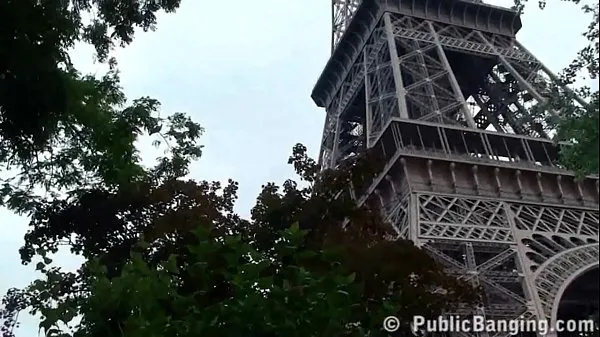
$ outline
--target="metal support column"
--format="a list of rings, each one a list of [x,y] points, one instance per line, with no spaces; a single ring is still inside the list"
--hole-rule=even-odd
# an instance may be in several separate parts
[[[405,89],[403,83],[400,66],[400,63],[397,51],[393,29],[389,13],[385,13],[383,17],[385,26],[385,32],[387,39],[394,79],[396,91],[396,95],[398,100],[398,106],[400,118],[407,119],[409,118],[405,95]]]
[[[362,55],[363,55],[362,59],[364,71],[364,79],[365,101],[365,115],[366,113],[365,124],[366,124],[365,131],[366,144],[367,148],[371,148],[374,144],[373,145],[371,141],[372,125],[372,114],[371,109],[369,104],[370,98],[370,86],[368,73],[367,54],[363,51]]]
[[[525,261],[527,261],[526,252],[521,244],[517,243],[515,249],[516,249],[519,272],[523,274],[524,289],[525,293],[525,298],[528,302],[528,308],[539,320],[546,319],[537,291],[535,283],[533,279],[533,274],[530,270],[529,267]],[[502,206],[506,215],[506,219],[517,242],[521,241],[522,238],[519,234],[515,221],[515,216],[513,212],[507,204],[504,202]]]
[[[589,104],[575,93],[571,88],[566,85],[561,85],[562,88],[566,91],[573,95],[573,99],[575,100],[584,107],[587,107]],[[558,84],[561,82],[559,78],[549,69],[541,62],[538,61],[542,70],[554,81]],[[515,44],[521,49],[531,55],[532,55],[522,44],[515,40]]]
[[[499,53],[494,45],[487,40],[481,32],[477,31],[477,33],[482,40],[491,48],[492,48],[497,56],[501,62],[507,69],[523,87],[525,89],[535,98],[542,104],[546,103],[547,101],[537,90],[516,71],[504,56]],[[548,111],[557,117],[558,113],[552,109]]]
[[[472,128],[477,128],[476,124],[472,115],[471,114],[465,99],[463,95],[457,80],[452,69],[440,42],[439,37],[433,26],[431,22],[427,22],[430,31],[434,38],[438,55],[444,66],[448,72],[450,83],[456,98],[461,104],[464,117],[467,122],[468,126]]]

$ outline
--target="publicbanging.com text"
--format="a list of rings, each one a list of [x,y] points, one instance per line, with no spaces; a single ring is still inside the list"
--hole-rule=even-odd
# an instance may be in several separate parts
[[[441,316],[436,319],[428,319],[422,316],[414,316],[410,324],[410,328],[415,335],[421,335],[425,333],[453,332],[474,333],[498,333],[500,332],[515,335],[526,332],[531,332],[546,335],[555,332],[572,332],[577,333],[594,332],[597,328],[594,320],[558,320],[554,325],[545,320],[527,320],[523,319],[507,320],[495,320],[487,319],[483,316],[474,316],[467,318],[456,316]],[[400,329],[401,325],[401,320],[394,316],[387,316],[383,322],[383,328],[388,332],[394,332]]]

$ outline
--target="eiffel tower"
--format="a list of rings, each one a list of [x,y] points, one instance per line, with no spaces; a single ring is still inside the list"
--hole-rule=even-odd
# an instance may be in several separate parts
[[[547,101],[557,77],[515,39],[522,24],[518,13],[510,9],[467,0],[333,0],[332,53],[312,93],[313,102],[327,111],[319,160],[323,168],[334,167],[341,161],[368,149],[380,152],[388,162],[368,188],[356,192],[358,202],[377,205],[400,238],[410,239],[442,263],[450,273],[483,287],[485,295],[482,308],[459,308],[455,314],[464,315],[477,313],[489,319],[546,319],[552,324],[560,319],[581,318],[598,309],[599,221],[598,176],[579,180],[558,164],[559,151],[538,112]],[[587,104],[584,100],[575,97],[576,104]],[[556,115],[561,111],[545,111]]]

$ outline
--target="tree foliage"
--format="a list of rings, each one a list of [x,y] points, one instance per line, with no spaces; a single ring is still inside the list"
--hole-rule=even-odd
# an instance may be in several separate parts
[[[338,170],[322,172],[298,145],[291,161],[308,188],[288,180],[282,187],[266,184],[248,221],[232,212],[238,185],[231,180],[224,186],[217,182],[185,180],[189,163],[202,155],[197,141],[203,129],[181,113],[160,119],[160,102],[147,97],[128,102],[121,89],[115,61],[108,57],[113,45],[130,43],[135,27],[152,28],[156,10],[175,10],[179,1],[28,1],[3,3],[0,13],[14,16],[17,20],[2,22],[0,34],[13,51],[0,53],[0,163],[17,174],[3,181],[0,201],[10,209],[30,216],[30,226],[20,253],[24,264],[33,263],[44,276],[22,290],[11,289],[4,298],[1,314],[3,337],[12,336],[18,312],[25,311],[41,316],[40,328],[47,336],[151,336],[244,335],[259,336],[300,335],[304,336],[380,334],[382,317],[392,314],[408,317],[415,313],[432,315],[457,302],[476,300],[471,288],[444,274],[437,264],[411,243],[386,241],[386,226],[374,208],[357,207],[347,188],[350,182],[357,187],[373,172],[372,158],[357,158]],[[80,74],[69,61],[67,50],[80,40],[95,45],[99,59],[109,62],[110,71],[102,78]],[[151,168],[142,165],[134,142],[145,133],[155,137],[167,151]],[[51,257],[63,245],[86,260],[83,266],[73,273],[53,265]],[[84,23],[83,15],[94,12],[91,22]]]
[[[572,4],[581,6],[582,12],[589,16],[590,22],[586,30],[582,35],[589,43],[580,50],[569,65],[560,75],[559,83],[554,83],[554,95],[549,98],[548,107],[559,112],[559,116],[550,116],[548,120],[550,127],[556,131],[556,141],[565,141],[569,145],[561,147],[561,160],[566,167],[575,171],[580,175],[599,173],[599,127],[600,123],[599,116],[599,96],[598,87],[594,90],[586,86],[579,87],[573,92],[562,90],[560,86],[572,86],[580,79],[598,80],[600,46],[599,3],[581,3],[581,0],[569,0]],[[523,10],[528,0],[515,0],[515,7],[519,10]],[[547,6],[547,0],[541,0],[537,3],[542,10]],[[575,96],[584,99],[587,104],[581,105]]]
[[[315,162],[307,157],[303,146],[297,145],[290,160],[307,186],[301,187],[290,179],[280,188],[273,183],[264,186],[249,221],[243,220],[232,211],[238,185],[231,180],[228,185],[171,178],[151,173],[152,178],[127,191],[91,190],[74,199],[40,207],[34,215],[22,254],[25,261],[53,250],[60,241],[68,239],[74,253],[82,254],[88,261],[77,273],[66,273],[41,261],[37,266],[46,276],[46,280],[39,280],[12,298],[43,316],[41,327],[57,336],[214,336],[233,335],[256,336],[384,336],[381,324],[385,316],[395,315],[409,321],[413,315],[434,316],[453,305],[476,302],[479,294],[469,285],[445,274],[437,263],[410,242],[389,240],[388,225],[379,217],[377,209],[356,205],[348,188],[349,184],[357,186],[378,170],[372,164],[378,162],[368,155],[351,160],[338,170],[321,172]],[[82,317],[71,332],[61,330],[58,321],[69,322],[77,316]]]
[[[26,212],[34,200],[25,205],[21,199],[31,199],[33,187],[61,189],[98,183],[118,184],[141,173],[135,162],[136,150],[133,143],[141,133],[158,134],[162,120],[156,115],[160,103],[145,96],[128,104],[119,84],[115,61],[108,56],[115,45],[125,45],[131,42],[136,28],[147,30],[154,28],[158,10],[172,12],[179,6],[180,0],[150,1],[87,0],[10,1],[0,3],[0,139],[0,168],[8,172],[17,171],[15,178],[4,182],[0,194],[0,200],[10,197],[7,207]],[[68,52],[77,42],[93,44],[100,61],[108,61],[112,68],[106,76],[97,78],[79,73],[69,59]]]
[[[382,317],[393,314],[405,317],[418,313],[431,316],[452,304],[477,299],[471,288],[444,274],[438,265],[412,243],[386,240],[386,226],[374,208],[357,207],[348,190],[349,183],[359,187],[374,171],[372,158],[356,158],[338,170],[322,172],[301,146],[296,147],[291,162],[308,187],[287,180],[282,187],[266,184],[248,221],[232,212],[238,185],[231,180],[224,186],[217,182],[186,180],[188,164],[202,154],[197,141],[203,128],[180,113],[161,119],[159,101],[146,97],[128,102],[120,87],[116,62],[109,57],[112,46],[131,43],[135,27],[153,28],[157,10],[174,11],[180,1],[54,0],[41,2],[25,0],[0,3],[0,37],[4,47],[0,54],[0,163],[17,174],[1,183],[0,202],[12,210],[31,216],[29,229],[20,253],[24,264],[34,263],[43,276],[24,289],[11,289],[4,298],[1,313],[3,337],[12,336],[18,312],[25,311],[41,316],[40,329],[48,336],[211,336],[233,335],[268,336],[381,335]],[[77,41],[93,44],[99,59],[111,65],[108,73],[100,78],[79,73],[69,61],[68,51]],[[151,167],[142,166],[134,141],[149,133],[167,152]],[[63,245],[86,260],[83,266],[73,273],[53,265],[51,257]]]
[[[356,204],[351,190],[362,188],[381,167],[381,161],[368,152],[346,161],[338,169],[322,171],[301,145],[297,145],[290,160],[301,180],[265,184],[248,221],[233,212],[238,184],[185,179],[189,163],[202,155],[198,139],[203,129],[180,112],[161,119],[159,102],[146,96],[129,102],[120,88],[116,62],[110,59],[111,47],[131,43],[135,28],[153,29],[158,10],[175,11],[180,1],[58,0],[8,0],[0,5],[0,164],[17,172],[14,177],[2,181],[0,201],[12,210],[30,215],[30,228],[20,253],[24,263],[34,263],[44,276],[24,289],[11,289],[4,298],[0,316],[3,337],[12,337],[18,311],[42,315],[40,327],[47,336],[262,336],[385,336],[381,328],[382,317],[394,315],[407,320],[414,315],[434,316],[459,303],[477,304],[478,291],[443,272],[436,262],[408,241],[394,240],[375,206]],[[564,113],[560,119],[553,121],[560,139],[573,141],[574,146],[563,149],[564,163],[584,173],[597,172],[598,93],[583,89],[578,92],[591,102],[578,107],[564,94],[550,101]],[[99,59],[110,62],[111,70],[102,78],[80,74],[71,64],[67,52],[77,41],[94,44]],[[598,28],[591,25],[587,36],[591,43],[565,73],[562,80],[568,84],[582,68],[597,77]],[[153,167],[142,166],[134,141],[146,133],[156,137],[157,145],[167,149]],[[87,261],[76,272],[66,272],[52,264],[51,255],[63,244]],[[597,20],[599,8],[584,8]]]
[[[0,126],[0,170],[3,174],[0,184],[0,205],[25,215],[40,214],[40,210],[62,206],[59,192],[68,196],[66,200],[78,199],[86,191],[99,186],[112,191],[127,190],[129,185],[147,179],[149,171],[155,176],[179,177],[186,173],[187,163],[200,155],[202,148],[195,142],[203,130],[180,112],[168,118],[160,118],[160,103],[146,96],[128,103],[120,87],[116,62],[109,57],[113,46],[126,45],[132,41],[135,29],[149,30],[154,28],[157,11],[173,12],[179,5],[180,0],[150,1],[87,0],[10,1],[0,2]],[[108,62],[111,70],[101,78],[79,73],[70,61],[68,52],[77,43],[90,43],[95,47],[99,61]],[[134,142],[144,133],[158,137],[157,143],[165,142],[166,152],[153,169],[142,168]],[[21,292],[12,289],[4,300],[0,314],[3,325],[1,332],[10,334],[16,313],[12,308],[22,307]]]

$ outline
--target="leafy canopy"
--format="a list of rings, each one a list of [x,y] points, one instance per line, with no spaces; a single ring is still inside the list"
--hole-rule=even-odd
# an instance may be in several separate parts
[[[599,96],[598,87],[594,90],[586,86],[580,87],[573,92],[561,90],[555,86],[573,85],[580,79],[598,80],[600,46],[599,3],[583,3],[579,0],[567,0],[572,4],[581,6],[582,12],[588,15],[590,22],[586,30],[582,35],[589,43],[579,51],[567,68],[562,71],[559,82],[555,84],[554,95],[550,98],[548,103],[551,108],[559,112],[559,116],[549,117],[549,124],[556,132],[556,141],[566,141],[570,146],[563,146],[561,150],[561,160],[566,167],[575,171],[581,176],[588,174],[599,174],[599,127],[600,123],[599,116]],[[522,12],[528,0],[515,0],[515,7]],[[541,0],[537,2],[540,8],[545,8],[548,4],[546,0]],[[588,104],[582,105],[577,102],[575,95],[583,99]]]
[[[11,289],[2,302],[3,336],[12,336],[17,312],[25,310],[42,316],[40,327],[47,336],[224,335],[239,334],[263,336],[288,334],[308,336],[380,334],[383,315],[433,314],[458,301],[473,300],[473,291],[444,274],[434,261],[410,243],[385,241],[386,229],[376,210],[356,207],[347,189],[349,178],[357,186],[373,172],[370,160],[355,160],[336,172],[322,172],[301,146],[296,147],[291,162],[310,187],[301,188],[293,181],[286,182],[281,189],[273,184],[266,184],[248,221],[232,212],[238,184],[186,180],[188,164],[202,154],[197,141],[203,129],[179,112],[167,118],[159,118],[160,103],[146,96],[128,103],[120,87],[116,62],[107,58],[112,45],[131,42],[134,27],[150,28],[157,9],[173,10],[179,2],[158,6],[149,3],[112,1],[84,2],[10,2],[2,13],[14,12],[18,22],[12,27],[2,26],[3,37],[24,34],[21,48],[6,57],[1,98],[0,163],[17,171],[15,176],[2,182],[2,202],[13,210],[30,215],[30,228],[20,255],[24,263],[33,263],[44,276],[24,289]],[[77,40],[94,44],[100,59],[108,59],[111,69],[102,79],[78,73],[69,62],[67,51]],[[168,151],[151,167],[142,166],[134,143],[144,133],[159,137]],[[77,272],[66,272],[52,265],[51,255],[63,244],[87,261]],[[36,59],[17,58],[18,53],[32,52],[42,44],[48,53],[35,52]],[[82,12],[96,12],[90,25],[82,23]],[[40,26],[30,27],[23,18],[37,18]],[[443,287],[444,296],[434,292]],[[45,194],[35,194],[40,187]],[[40,97],[29,101],[23,97]],[[342,230],[348,219],[350,226]]]
[[[351,180],[357,187],[378,170],[377,160],[367,154],[350,160],[339,170],[321,171],[302,145],[297,145],[290,160],[307,186],[301,187],[294,181],[286,181],[281,188],[272,183],[264,186],[248,222],[232,212],[238,185],[232,181],[224,187],[217,183],[165,178],[149,180],[126,192],[97,189],[88,191],[76,200],[63,200],[63,207],[40,208],[41,216],[34,216],[23,253],[25,259],[51,251],[60,240],[71,240],[72,250],[89,261],[76,273],[66,273],[41,261],[37,266],[47,277],[6,298],[14,309],[30,308],[44,317],[39,327],[53,336],[283,336],[388,336],[381,326],[384,317],[394,314],[409,323],[414,315],[434,316],[454,305],[477,302],[479,294],[468,284],[444,274],[442,268],[425,253],[410,242],[389,240],[388,224],[379,217],[377,209],[356,206],[347,187]],[[73,323],[71,332],[60,328],[59,321]],[[72,320],[77,316],[82,318],[77,324]]]
[[[434,315],[461,302],[476,303],[477,291],[442,272],[437,263],[409,242],[388,240],[389,233],[376,208],[356,206],[348,187],[361,188],[382,164],[367,153],[344,163],[338,170],[322,171],[299,144],[290,159],[306,187],[290,180],[281,185],[265,184],[248,221],[232,212],[238,185],[231,180],[224,186],[217,182],[185,180],[189,163],[202,155],[198,139],[203,129],[180,112],[167,118],[159,118],[160,102],[147,97],[128,102],[119,85],[116,62],[109,57],[112,47],[131,43],[135,28],[153,29],[157,10],[175,11],[180,1],[56,0],[11,0],[0,3],[0,40],[5,47],[0,52],[0,163],[17,174],[2,182],[0,200],[11,209],[32,216],[21,254],[24,263],[39,261],[36,266],[45,276],[24,289],[9,290],[0,313],[3,336],[12,336],[16,313],[24,309],[42,315],[41,327],[48,336],[211,336],[234,335],[261,336],[384,336],[381,325],[383,316]],[[583,173],[598,173],[598,93],[583,88],[577,92],[591,103],[581,108],[563,93],[551,101],[563,114],[554,122],[560,139],[574,143],[562,152],[565,164]],[[109,62],[111,70],[102,78],[80,74],[69,61],[68,51],[77,41],[94,44],[98,58]],[[591,42],[563,74],[563,83],[570,83],[582,69],[595,79],[598,73],[598,27],[591,24],[586,36]],[[142,167],[134,142],[145,133],[155,136],[167,149],[153,167]],[[68,273],[52,265],[51,254],[64,244],[87,260],[82,269]],[[598,6],[583,8],[598,22]]]
[[[172,12],[179,6],[180,0],[142,1],[93,0],[55,0],[39,1],[33,0],[0,2],[0,110],[0,170],[16,174],[10,179],[3,179],[0,191],[0,203],[20,212],[28,212],[36,201],[34,187],[50,191],[69,190],[92,184],[118,185],[142,175],[134,143],[141,134],[159,134],[164,120],[158,117],[159,102],[146,96],[128,103],[120,87],[116,62],[108,57],[114,45],[127,45],[132,41],[136,27],[145,30],[154,29],[158,10]],[[79,73],[69,59],[68,52],[77,42],[93,44],[100,60],[109,62],[111,69],[104,77],[97,78]],[[190,136],[199,136],[201,129],[188,123]]]

